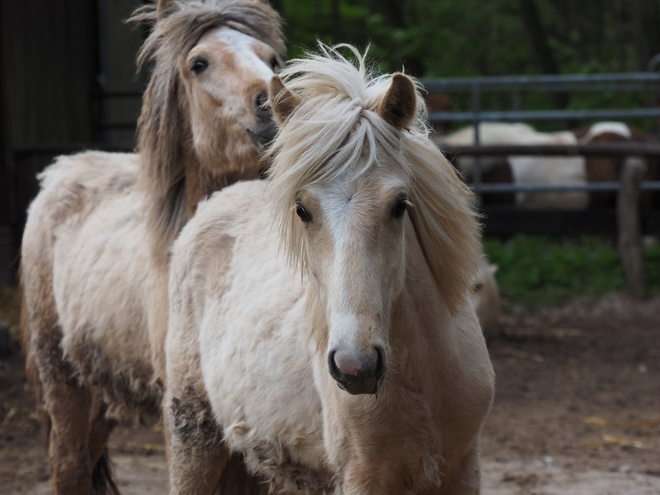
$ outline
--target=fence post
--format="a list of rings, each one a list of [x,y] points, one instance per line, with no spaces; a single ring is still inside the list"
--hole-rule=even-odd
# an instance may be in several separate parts
[[[637,157],[627,157],[624,161],[621,177],[621,187],[618,194],[617,211],[618,233],[618,247],[622,265],[624,278],[630,295],[638,299],[644,298],[647,294],[647,280],[643,252],[641,231],[640,200],[640,183],[644,176],[646,169],[645,161]]]

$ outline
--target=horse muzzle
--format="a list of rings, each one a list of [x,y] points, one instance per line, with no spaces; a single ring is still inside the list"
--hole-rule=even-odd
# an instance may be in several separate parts
[[[333,350],[328,353],[328,363],[330,375],[335,379],[339,387],[352,395],[371,394],[376,394],[385,377],[386,367],[383,357],[384,353],[381,349],[374,347],[373,357],[368,357],[359,352],[343,349]]]

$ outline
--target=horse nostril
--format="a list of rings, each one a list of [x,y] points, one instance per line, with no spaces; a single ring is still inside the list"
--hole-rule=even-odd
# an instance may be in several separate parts
[[[377,355],[377,360],[375,369],[374,373],[376,381],[380,382],[383,377],[385,373],[385,365],[383,357],[383,351],[378,347],[374,347]]]
[[[335,361],[335,357],[336,351],[332,351],[328,353],[328,366],[330,374],[337,382],[341,383],[342,374],[339,370],[337,366]]]
[[[363,366],[359,356],[354,352],[346,350],[341,350],[333,353],[333,361],[337,368],[343,375],[357,377],[360,370]]]

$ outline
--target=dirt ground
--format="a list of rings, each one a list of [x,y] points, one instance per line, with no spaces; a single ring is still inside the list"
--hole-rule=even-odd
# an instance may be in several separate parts
[[[482,442],[483,476],[482,493],[496,495],[581,495],[660,494],[660,296],[640,304],[621,296],[611,296],[598,300],[575,300],[563,306],[531,314],[512,308],[501,319],[501,333],[489,341],[490,354],[498,377],[497,393],[492,413],[485,427]],[[16,356],[0,362],[0,494],[50,494],[43,430],[35,414],[30,395],[26,388],[21,359]],[[112,436],[111,449],[120,488],[124,495],[166,494],[167,472],[159,427],[146,428],[123,423]],[[1,292],[0,319],[14,321],[16,304],[12,292]]]

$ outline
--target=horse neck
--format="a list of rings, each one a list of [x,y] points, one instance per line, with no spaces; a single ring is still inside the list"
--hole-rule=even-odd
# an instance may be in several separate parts
[[[173,170],[181,170],[182,176],[174,181],[167,193],[151,197],[148,207],[150,211],[149,229],[151,237],[152,251],[155,261],[167,267],[169,261],[169,251],[172,244],[187,221],[193,217],[200,201],[208,197],[214,192],[234,183],[243,178],[238,172],[240,169],[236,167],[228,167],[220,173],[213,173],[211,167],[205,165],[190,146],[183,145],[179,147],[176,163]],[[144,159],[149,160],[150,155],[146,154]],[[183,139],[184,144],[190,141]]]
[[[198,203],[208,197],[214,192],[242,180],[259,178],[252,168],[246,166],[239,161],[231,163],[220,163],[204,164],[192,149],[183,152],[180,158],[185,179],[186,213],[188,221],[195,214]]]
[[[195,154],[193,150],[187,150],[180,159],[182,160],[185,179],[185,190],[186,212],[187,220],[190,220],[195,213],[199,202],[210,195],[214,191],[221,189],[225,184],[221,182],[220,178],[213,176],[203,165]]]
[[[428,374],[430,362],[437,358],[429,353],[429,349],[435,349],[439,346],[440,328],[449,325],[451,320],[449,309],[443,301],[412,224],[409,220],[406,224],[406,244],[405,277],[402,290],[393,301],[390,317],[389,339],[392,351],[392,361],[402,367],[395,372],[404,380],[418,381]]]

